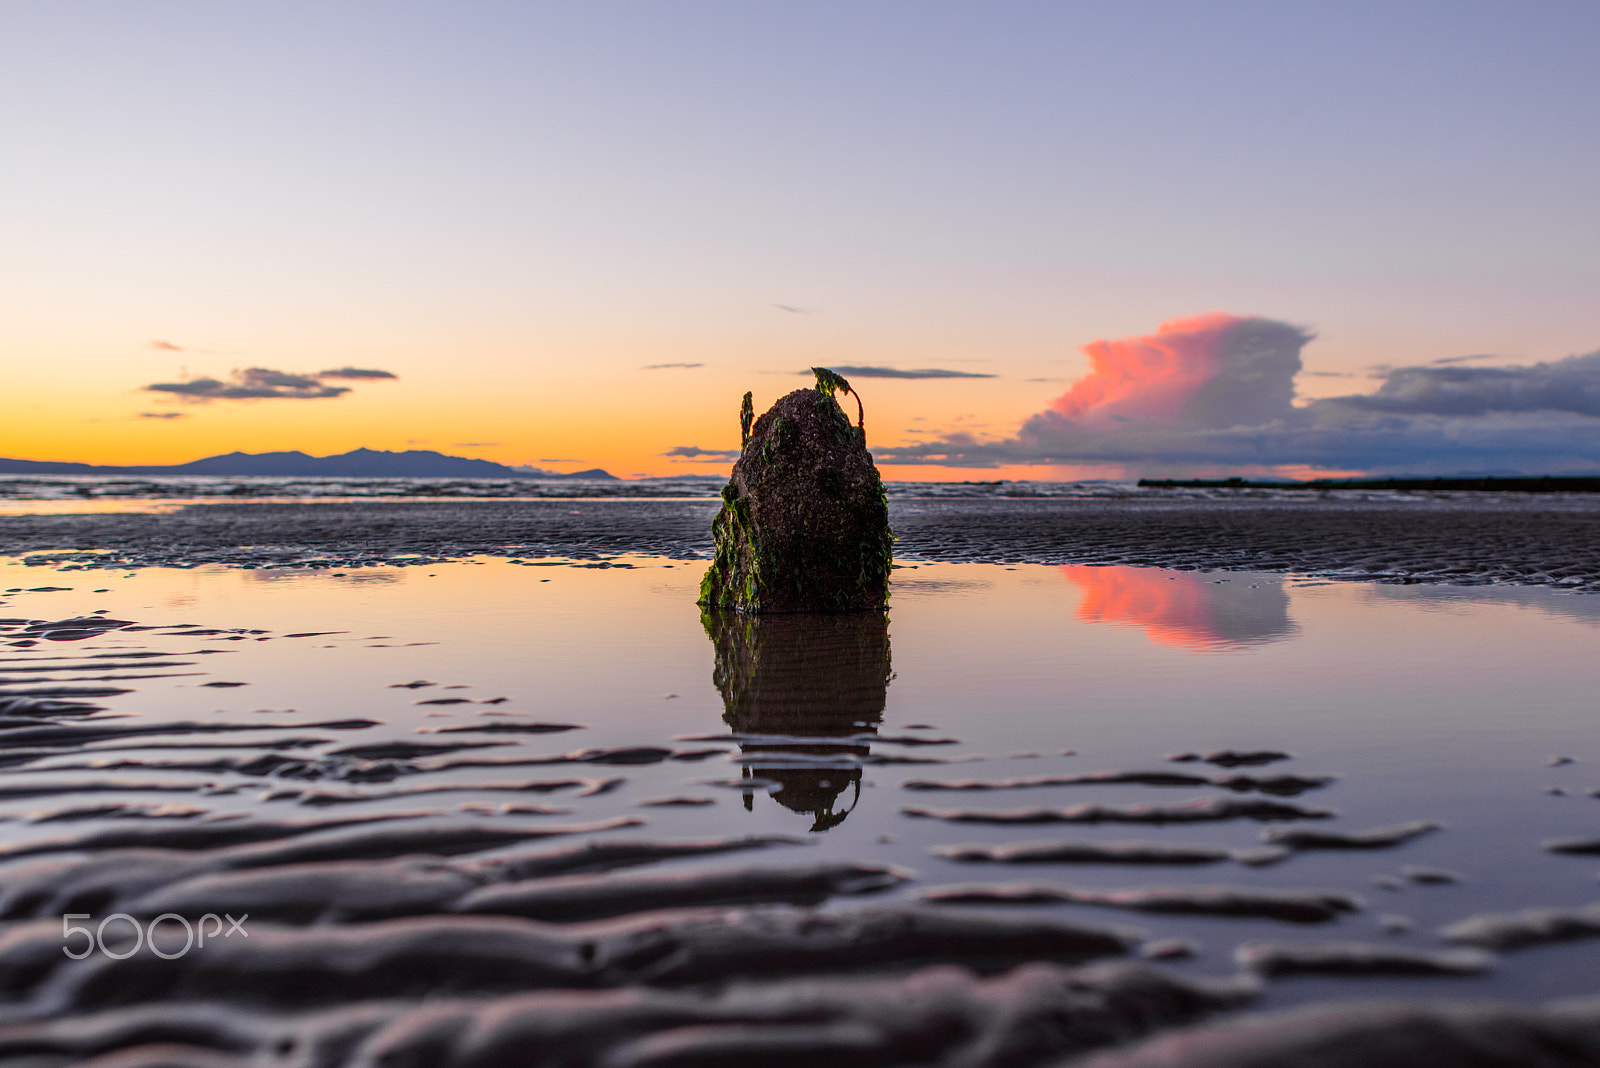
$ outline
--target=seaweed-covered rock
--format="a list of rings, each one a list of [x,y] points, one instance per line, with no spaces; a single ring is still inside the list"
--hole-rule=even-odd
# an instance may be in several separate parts
[[[750,612],[844,612],[883,609],[887,601],[893,542],[883,485],[865,443],[864,429],[852,424],[827,387],[845,385],[840,378],[818,372],[822,389],[807,388],[790,393],[754,422],[723,495],[724,503],[712,526],[717,554],[701,586],[700,603],[710,608],[730,608]]]

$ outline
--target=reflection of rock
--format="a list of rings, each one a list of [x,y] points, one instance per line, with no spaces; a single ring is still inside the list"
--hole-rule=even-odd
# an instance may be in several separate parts
[[[699,592],[702,605],[756,612],[848,612],[883,608],[886,604],[893,542],[883,487],[860,428],[853,426],[830,394],[807,388],[787,394],[755,422],[723,494],[724,502],[712,528],[717,553]]]
[[[885,708],[887,687],[892,674],[887,618],[884,613],[751,615],[730,611],[706,611],[701,619],[716,648],[713,681],[724,699],[726,723],[738,734],[840,739],[875,733]],[[814,816],[813,830],[823,831],[843,821],[859,796],[861,770],[851,760],[869,752],[865,742],[809,744],[774,740],[742,743],[745,754],[773,754],[746,767],[744,776],[771,780],[782,784],[774,799],[789,809]],[[847,789],[853,791],[848,806],[839,811],[840,799]],[[806,767],[804,761],[826,761],[831,756],[836,762]]]
[[[1298,628],[1288,616],[1288,597],[1279,575],[1221,576],[1148,568],[1068,565],[1059,568],[1065,577],[1084,591],[1076,617],[1085,622],[1133,625],[1143,628],[1152,642],[1197,651],[1215,650],[1274,641],[1292,636]]]

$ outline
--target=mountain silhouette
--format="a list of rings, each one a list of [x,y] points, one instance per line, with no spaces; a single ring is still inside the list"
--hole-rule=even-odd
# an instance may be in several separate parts
[[[572,473],[520,470],[487,460],[451,456],[428,450],[393,452],[361,448],[339,455],[316,457],[297,451],[250,454],[238,451],[177,465],[118,466],[6,459],[0,457],[0,475],[154,475],[381,478],[612,479],[616,477],[599,468]]]

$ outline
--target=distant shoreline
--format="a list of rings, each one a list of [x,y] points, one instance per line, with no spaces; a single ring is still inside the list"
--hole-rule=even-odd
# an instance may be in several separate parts
[[[1331,490],[1460,491],[1540,493],[1573,492],[1600,492],[1600,476],[1486,476],[1480,477],[1391,478],[1369,479],[1320,479],[1305,481],[1254,481],[1237,478],[1206,480],[1138,480],[1139,488],[1175,489],[1184,488],[1207,489],[1260,489],[1322,491]]]

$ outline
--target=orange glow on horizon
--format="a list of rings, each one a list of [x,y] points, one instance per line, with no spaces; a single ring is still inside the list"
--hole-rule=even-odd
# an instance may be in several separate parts
[[[235,341],[201,342],[154,327],[125,338],[34,339],[37,358],[10,371],[18,399],[0,429],[0,458],[113,466],[175,466],[219,454],[297,451],[321,457],[363,448],[387,451],[418,449],[564,472],[600,468],[622,478],[729,474],[732,457],[675,457],[668,451],[683,446],[724,453],[738,447],[738,399],[752,389],[758,411],[811,380],[800,368],[822,361],[806,339],[742,333],[706,349],[685,338],[630,334],[602,341],[555,333],[532,345],[519,335],[491,330],[462,340],[431,335],[319,336],[314,347],[287,334],[246,335]],[[1089,418],[1184,403],[1213,357],[1197,337],[1237,320],[1216,313],[1167,323],[1151,338],[1096,342],[1097,372],[1078,382],[1044,388],[1014,373],[970,381],[870,378],[858,383],[866,403],[869,446],[887,449],[969,431],[978,440],[1003,439],[1043,406],[1040,390],[1065,388],[1084,405],[1100,397]],[[345,365],[393,372],[394,380],[348,382],[350,393],[321,399],[188,399],[142,388],[146,384],[228,376],[232,367],[265,366],[303,370]],[[1142,472],[1127,464],[959,466],[882,463],[885,480],[943,482],[1126,480]],[[1138,390],[1132,377],[1141,359],[1169,370],[1167,399]],[[851,355],[862,364],[908,364],[910,356]],[[458,362],[438,358],[448,344],[472,350]],[[228,344],[228,350],[200,349],[202,343]],[[742,354],[746,348],[764,351],[759,361]]]

